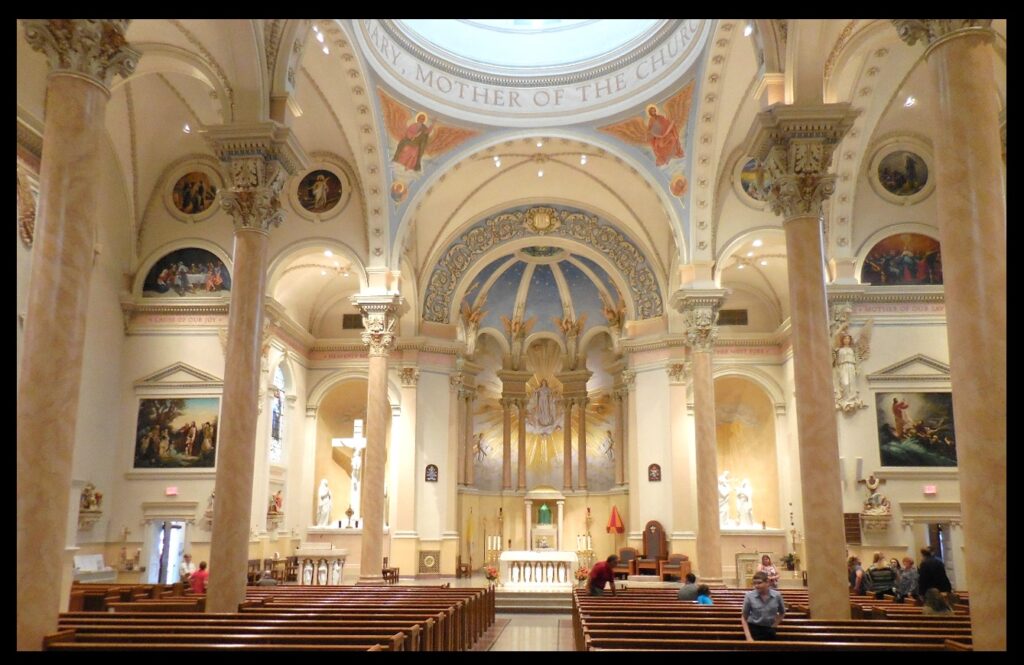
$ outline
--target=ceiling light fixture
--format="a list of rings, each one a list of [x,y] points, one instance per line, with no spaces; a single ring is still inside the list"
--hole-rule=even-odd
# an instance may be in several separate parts
[[[543,146],[543,142],[542,140],[538,140],[536,144],[537,149],[538,148],[542,148]]]
[[[544,173],[545,172],[541,169],[537,172],[538,177],[543,177]]]
[[[326,271],[325,270],[321,270],[320,272],[321,276],[325,276],[326,275]]]
[[[325,45],[322,50],[324,54],[328,54],[328,56],[330,52],[328,46]]]
[[[762,266],[766,266],[768,265],[768,261],[766,259],[762,259],[760,262],[761,267]]]
[[[328,249],[324,251],[324,255],[328,257],[334,256],[332,250]]]
[[[744,269],[745,268],[745,264],[741,263],[736,267],[740,270]]]
[[[500,168],[501,166],[501,161],[499,160],[495,160],[495,166],[496,168]]]
[[[754,253],[753,251],[748,251],[746,254],[747,257],[753,257]]]
[[[755,247],[760,247],[763,245],[763,241],[760,239],[755,239],[752,244]]]
[[[913,107],[916,103],[917,102],[916,98],[912,96],[908,96],[905,102],[904,101],[904,106],[907,108]]]
[[[582,165],[586,165],[587,161],[587,157],[585,154],[580,156],[580,164]]]
[[[313,31],[317,33],[319,33],[319,29],[317,25],[313,25],[312,28]]]
[[[752,33],[753,31],[753,27],[752,23],[747,23],[744,29],[743,33],[745,37],[749,37]]]
[[[184,132],[182,133],[190,134],[191,133],[191,129],[190,125],[186,122],[183,127],[182,131]]]

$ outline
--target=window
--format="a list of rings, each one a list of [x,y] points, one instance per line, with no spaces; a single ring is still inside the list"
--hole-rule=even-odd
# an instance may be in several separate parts
[[[748,310],[744,309],[722,309],[719,313],[718,325],[748,325]]]
[[[342,324],[344,329],[363,329],[363,322],[361,314],[343,314]]]
[[[270,442],[268,456],[270,463],[280,464],[283,457],[283,431],[282,427],[285,380],[283,371],[279,365],[274,375],[272,392]]]

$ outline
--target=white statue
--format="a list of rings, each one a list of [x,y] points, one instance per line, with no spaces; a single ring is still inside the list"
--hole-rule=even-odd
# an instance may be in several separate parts
[[[321,480],[318,493],[317,519],[316,526],[329,526],[332,508],[332,495],[326,478]]]
[[[729,471],[725,470],[720,475],[718,480],[719,502],[720,526],[725,528],[734,524],[729,515],[729,498],[732,492],[732,488],[729,479]]]
[[[556,411],[555,396],[550,388],[546,379],[542,379],[540,384],[531,397],[531,410],[533,411],[536,422],[541,427],[549,427],[555,423]]]
[[[739,521],[740,526],[753,526],[754,522],[752,514],[752,487],[748,478],[744,478],[739,485],[736,492],[736,498]]]
[[[860,399],[856,383],[860,362],[867,359],[870,353],[870,340],[873,327],[873,320],[867,321],[856,339],[849,332],[850,307],[842,307],[835,313],[832,326],[833,354],[833,364],[836,383],[835,394],[836,409],[848,412],[868,406]]]

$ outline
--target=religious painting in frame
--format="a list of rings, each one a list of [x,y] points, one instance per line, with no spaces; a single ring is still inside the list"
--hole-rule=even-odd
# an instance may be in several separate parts
[[[197,170],[186,173],[179,178],[172,189],[172,200],[175,207],[178,211],[186,215],[195,215],[205,212],[212,206],[217,194],[217,187],[206,173]]]
[[[438,467],[433,464],[427,464],[425,471],[425,482],[438,482]]]
[[[660,482],[662,478],[661,477],[661,469],[660,465],[656,464],[651,464],[648,468],[648,478],[649,482]]]
[[[316,169],[307,174],[299,183],[297,191],[297,197],[301,206],[310,212],[320,214],[326,213],[336,206],[341,200],[343,192],[343,185],[338,176],[332,172],[324,169]]]
[[[900,467],[957,467],[957,458],[951,392],[879,392],[875,396],[881,466]]]
[[[212,469],[215,465],[220,405],[220,397],[172,397],[168,398],[140,398],[135,440],[134,469]]]
[[[148,298],[209,297],[218,297],[231,290],[231,278],[228,269],[220,258],[208,250],[196,247],[187,247],[172,251],[161,258],[152,265],[142,285],[142,296]]]
[[[919,155],[908,150],[894,150],[883,157],[880,161],[877,168],[877,175],[880,183],[885,190],[896,196],[909,197],[921,192],[928,183],[929,173],[925,160]]]
[[[899,233],[887,237],[875,244],[866,255],[861,270],[861,284],[890,286],[919,285],[943,285],[943,278],[940,243],[935,239],[919,233]]]

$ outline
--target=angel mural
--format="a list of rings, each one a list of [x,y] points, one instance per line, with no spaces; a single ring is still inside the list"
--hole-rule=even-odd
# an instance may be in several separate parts
[[[436,119],[430,124],[428,114],[421,111],[413,114],[410,110],[381,91],[378,91],[382,104],[382,109],[390,136],[397,144],[392,161],[404,168],[406,172],[422,172],[422,158],[443,154],[478,133],[474,130],[442,125]]]
[[[833,338],[833,364],[837,385],[835,392],[836,409],[848,412],[867,406],[860,398],[856,385],[856,379],[859,369],[860,362],[867,359],[870,353],[870,341],[874,321],[869,319],[855,339],[849,332],[848,310],[839,314],[838,323],[834,324]]]
[[[532,317],[524,322],[521,317],[517,316],[511,319],[504,316],[499,316],[502,322],[506,331],[511,339],[511,361],[512,369],[518,371],[523,352],[523,346],[525,338],[536,322],[536,317]]]
[[[466,349],[467,356],[472,356],[475,350],[476,340],[479,329],[479,323],[488,312],[482,309],[482,306],[472,307],[467,301],[463,300],[461,304],[460,313],[460,319],[465,337]]]
[[[587,316],[584,312],[576,322],[568,315],[563,318],[552,317],[553,324],[562,331],[566,342],[566,353],[570,370],[575,370],[578,362],[578,340],[584,326]]]
[[[656,104],[649,104],[646,108],[646,118],[635,117],[615,124],[600,128],[600,130],[628,143],[639,146],[648,146],[654,154],[656,165],[660,167],[668,164],[673,160],[685,157],[685,153],[681,143],[690,109],[694,85],[693,81],[663,103],[664,113],[660,112]]]

